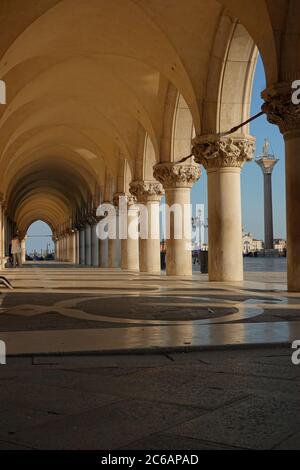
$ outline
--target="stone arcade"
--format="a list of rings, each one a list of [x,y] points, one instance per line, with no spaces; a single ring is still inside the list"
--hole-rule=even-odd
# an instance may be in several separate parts
[[[244,164],[252,159],[255,144],[247,125],[228,137],[222,134],[249,118],[252,84],[259,48],[264,64],[267,82],[263,108],[270,122],[278,126],[284,137],[286,146],[286,174],[288,261],[288,290],[300,292],[300,225],[298,219],[300,211],[300,117],[299,104],[292,103],[293,83],[300,78],[299,31],[300,1],[244,0],[173,0],[171,9],[168,2],[135,0],[76,0],[76,7],[71,0],[28,1],[20,14],[21,0],[15,0],[6,5],[1,15],[1,76],[7,87],[7,105],[1,106],[0,177],[0,258],[4,266],[12,233],[17,229],[23,238],[30,224],[37,220],[45,220],[53,230],[58,261],[152,273],[160,273],[159,243],[158,238],[99,241],[96,234],[98,204],[105,202],[118,204],[118,195],[127,194],[130,220],[138,219],[135,201],[146,203],[150,214],[157,214],[160,200],[164,193],[168,204],[188,205],[192,186],[200,177],[202,164],[208,176],[209,246],[209,277],[211,281],[243,281],[240,175]],[[171,220],[170,238],[167,242],[167,275],[191,275],[191,255],[185,248],[189,233],[181,241],[174,238]],[[195,158],[179,163],[192,152]]]

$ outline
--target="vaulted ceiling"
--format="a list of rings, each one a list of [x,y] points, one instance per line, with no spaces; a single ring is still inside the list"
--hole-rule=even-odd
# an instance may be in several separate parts
[[[224,65],[228,59],[240,80],[241,96],[237,90],[237,105],[245,100],[245,77],[253,75],[255,61],[254,44],[260,49],[264,61],[268,83],[274,83],[292,67],[298,67],[290,53],[283,61],[279,60],[289,43],[288,35],[283,36],[287,23],[293,33],[297,2],[284,0],[132,0],[26,0],[2,0],[0,7],[0,77],[7,85],[7,106],[0,106],[0,189],[5,196],[10,214],[18,223],[28,224],[38,216],[53,224],[69,217],[72,212],[97,185],[104,193],[107,178],[116,178],[120,171],[120,159],[126,159],[130,164],[141,157],[141,135],[150,139],[157,162],[162,152],[162,141],[167,138],[172,139],[172,131],[166,137],[166,119],[175,103],[170,103],[170,87],[174,88],[186,103],[196,133],[231,124],[229,115],[233,115],[235,121],[244,110],[232,111],[232,86],[224,71]],[[227,95],[219,89],[224,81],[228,89]],[[219,102],[223,93],[224,110],[220,113]]]

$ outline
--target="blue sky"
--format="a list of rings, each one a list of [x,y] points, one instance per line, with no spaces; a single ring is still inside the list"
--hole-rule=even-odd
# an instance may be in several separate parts
[[[272,151],[280,160],[274,170],[273,177],[273,202],[274,224],[274,238],[286,238],[285,185],[284,144],[283,139],[277,127],[268,123],[264,115],[252,123],[251,128],[251,134],[256,137],[256,155],[260,154],[263,144],[264,138],[269,138]],[[263,177],[260,168],[253,162],[245,165],[242,172],[242,203],[243,225],[245,231],[250,232],[257,238],[263,239],[264,235],[263,220]],[[261,93],[265,88],[265,77],[263,65],[259,57],[255,76],[252,99],[251,115],[254,115],[260,111],[262,103],[261,97]],[[34,249],[40,250],[41,248],[45,249],[47,244],[52,238],[38,238],[37,235],[51,235],[50,228],[42,222],[36,222],[30,228],[29,235],[35,238],[28,238],[27,247],[27,251]],[[205,171],[203,171],[202,177],[192,190],[192,198],[193,208],[198,203],[204,203],[206,210],[206,218],[207,216],[207,180]]]

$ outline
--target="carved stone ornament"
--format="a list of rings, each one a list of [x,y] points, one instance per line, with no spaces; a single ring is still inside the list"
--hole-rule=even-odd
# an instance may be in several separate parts
[[[205,169],[227,168],[241,168],[245,162],[252,160],[255,149],[255,138],[250,136],[249,137],[241,136],[220,137],[216,135],[209,135],[205,136],[198,136],[194,138],[192,151],[196,162],[204,166]]]
[[[120,197],[124,197],[126,196],[125,192],[118,192],[113,195],[113,204],[117,209],[119,206],[119,199]]]
[[[164,193],[163,187],[159,182],[153,181],[133,181],[130,185],[130,193],[136,197],[137,201],[143,203],[151,201],[157,201],[159,202]]]
[[[300,129],[300,104],[294,104],[292,98],[293,91],[291,83],[283,83],[265,90],[262,94],[262,98],[266,101],[261,108],[266,114],[269,122],[278,126],[282,134],[285,134],[286,132]]]
[[[96,209],[92,209],[87,215],[86,219],[88,224],[91,225],[91,226],[96,224],[100,219],[96,214]]]
[[[126,198],[127,200],[127,205],[130,206],[131,206],[137,203],[136,197],[133,195],[129,193],[121,192],[117,193],[115,193],[113,197],[113,205],[118,208],[120,208],[120,198]]]
[[[178,163],[160,163],[154,166],[154,170],[153,174],[154,178],[158,180],[162,185],[164,189],[179,188],[191,188],[196,181],[200,178],[201,174],[201,170],[199,165],[193,164]]]

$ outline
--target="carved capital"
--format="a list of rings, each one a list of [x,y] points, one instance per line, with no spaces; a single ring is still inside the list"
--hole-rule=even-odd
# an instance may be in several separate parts
[[[157,201],[159,202],[164,193],[163,187],[159,182],[153,181],[134,181],[130,183],[130,193],[136,197],[137,201],[143,203],[151,201]]]
[[[131,206],[137,203],[136,197],[133,195],[129,193],[121,192],[117,192],[119,193],[115,193],[113,197],[113,205],[118,208],[120,208],[120,198],[126,198],[128,207],[129,206]]]
[[[203,165],[206,170],[222,168],[241,168],[245,162],[252,160],[255,149],[255,138],[250,136],[248,137],[242,136],[220,137],[214,135],[209,135],[205,136],[198,136],[194,138],[192,151],[196,162]]]
[[[117,209],[119,206],[119,201],[120,197],[124,197],[126,196],[125,192],[118,192],[113,195],[113,204]]]
[[[262,97],[265,101],[261,109],[266,113],[268,121],[272,124],[276,124],[279,128],[282,134],[291,131],[300,129],[300,104],[294,104],[292,100],[292,95],[294,91],[291,83],[281,83],[262,92]]]
[[[153,174],[154,178],[158,180],[162,185],[164,189],[179,188],[191,188],[196,181],[200,178],[201,174],[201,170],[199,166],[193,163],[191,164],[178,163],[160,163],[154,166],[154,170]]]

